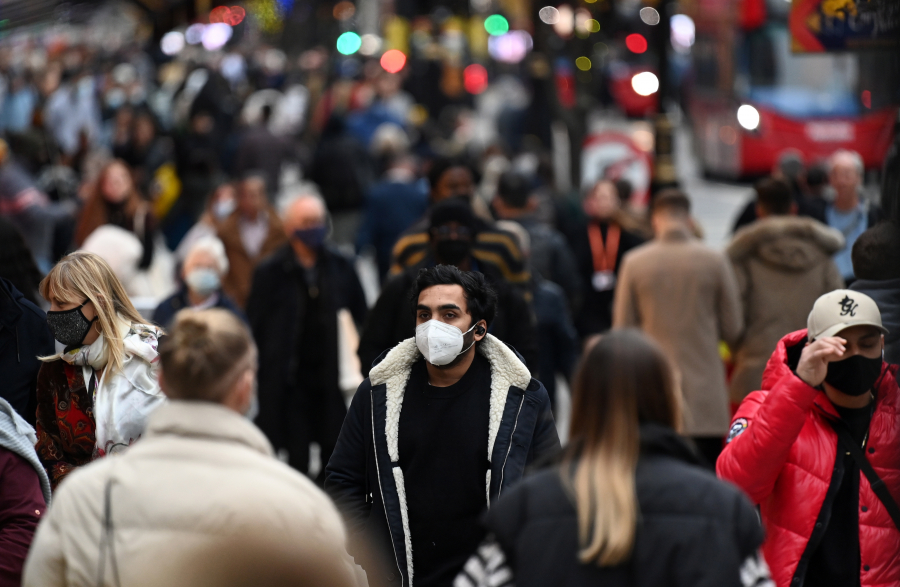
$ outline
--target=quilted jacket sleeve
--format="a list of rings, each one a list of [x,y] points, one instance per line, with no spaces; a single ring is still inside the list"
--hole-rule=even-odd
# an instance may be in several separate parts
[[[771,390],[754,392],[746,397],[735,415],[726,446],[717,462],[718,477],[731,481],[744,490],[755,504],[762,502],[771,492],[793,445],[806,421],[818,392],[792,373],[788,373],[776,382]]]

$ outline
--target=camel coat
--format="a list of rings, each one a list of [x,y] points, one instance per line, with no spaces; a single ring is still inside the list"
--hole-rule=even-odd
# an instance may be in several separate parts
[[[240,213],[235,211],[219,225],[217,235],[224,245],[229,264],[229,271],[222,281],[222,290],[233,299],[241,309],[245,310],[250,293],[254,270],[261,260],[269,256],[287,241],[282,224],[275,209],[270,207],[267,211],[269,224],[268,232],[258,256],[252,258],[246,250],[242,242],[239,225]]]
[[[763,371],[778,342],[787,334],[806,327],[808,315],[816,299],[823,294],[843,287],[843,280],[831,256],[844,247],[843,234],[809,217],[776,216],[758,220],[739,230],[726,250],[735,272],[742,300],[745,330],[740,340],[733,349],[734,369],[730,386],[731,402],[738,404],[751,392],[761,389]]]
[[[731,267],[724,255],[704,245],[685,231],[672,231],[630,252],[624,257],[615,294],[613,328],[639,327],[659,344],[678,369],[685,401],[684,433],[688,436],[703,437],[724,436],[729,429],[730,413],[724,366],[719,351],[719,342],[734,343],[740,337],[743,322],[737,284]]]
[[[345,550],[345,532],[339,514],[327,496],[305,477],[277,460],[265,436],[250,421],[221,405],[197,401],[173,401],[154,412],[142,439],[122,455],[99,460],[72,473],[54,494],[53,506],[38,528],[25,568],[23,587],[82,587],[117,584],[113,577],[117,567],[121,586],[212,587],[224,568],[243,573],[252,569],[230,567],[242,552],[254,552],[257,559],[245,559],[238,565],[265,569],[273,556],[286,553],[296,560],[312,560],[311,567],[327,567],[332,580],[322,584],[345,586],[355,583],[354,568]]]

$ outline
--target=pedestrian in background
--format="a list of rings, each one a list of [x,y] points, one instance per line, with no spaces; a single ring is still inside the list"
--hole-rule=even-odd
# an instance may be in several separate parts
[[[659,344],[677,367],[685,400],[684,433],[692,439],[709,464],[714,465],[728,429],[730,414],[724,366],[719,353],[719,341],[735,344],[744,328],[738,287],[732,268],[724,255],[705,246],[691,235],[690,200],[678,190],[667,190],[657,195],[652,204],[651,219],[655,236],[654,240],[628,253],[623,259],[615,292],[613,323],[614,328],[639,327]]]
[[[276,449],[287,449],[289,464],[302,473],[310,473],[310,443],[319,444],[322,465],[317,474],[321,482],[321,473],[333,450],[346,414],[346,407],[341,387],[340,346],[350,334],[342,329],[361,325],[367,316],[365,297],[352,261],[326,241],[329,228],[328,210],[320,197],[306,194],[299,197],[288,206],[283,222],[284,232],[289,240],[256,268],[247,310],[251,328],[260,350],[260,412],[256,421]],[[350,324],[342,327],[340,317],[341,313],[350,313]]]
[[[867,295],[875,300],[888,331],[885,335],[885,345],[884,358],[888,363],[900,364],[900,226],[894,221],[883,221],[864,232],[857,240],[852,249],[852,258],[854,270],[857,279],[850,288]]]
[[[228,272],[229,266],[223,243],[212,235],[195,241],[187,254],[181,269],[182,282],[179,291],[160,303],[153,314],[153,321],[165,329],[170,325],[178,311],[187,308],[200,309],[221,308],[232,312],[246,322],[244,313],[229,296],[222,291],[222,280]]]
[[[95,463],[74,475],[55,495],[54,506],[39,527],[26,565],[24,587],[50,587],[70,585],[198,585],[206,578],[201,574],[210,552],[234,546],[236,537],[256,544],[285,544],[301,560],[314,553],[337,574],[329,584],[352,585],[353,569],[344,549],[345,534],[339,515],[326,496],[307,479],[277,460],[264,436],[244,415],[252,406],[256,389],[257,352],[247,327],[230,312],[216,309],[203,311],[188,310],[180,313],[160,349],[160,384],[171,401],[152,415],[144,440],[123,456]]]
[[[55,339],[64,346],[64,351],[45,358],[37,379],[37,452],[55,488],[73,470],[108,454],[121,452],[142,436],[148,415],[165,401],[157,380],[159,328],[146,323],[134,307],[107,263],[93,253],[75,252],[64,257],[41,282],[41,294],[50,304],[47,321]]]
[[[797,205],[792,196],[790,186],[782,180],[764,179],[756,184],[756,220],[737,231],[726,251],[734,270],[743,305],[744,331],[739,341],[731,348],[734,366],[730,383],[731,402],[736,407],[747,394],[760,388],[764,368],[773,349],[784,335],[802,328],[813,304],[818,297],[843,285],[843,279],[831,257],[845,245],[841,233],[811,218],[797,216]]]
[[[278,214],[267,198],[265,177],[258,174],[250,174],[240,181],[238,188],[236,209],[218,225],[217,236],[224,244],[229,264],[229,270],[222,283],[223,291],[233,299],[239,307],[246,308],[251,290],[252,277],[256,267],[259,263],[285,244],[286,240],[285,233]]]
[[[603,336],[587,353],[575,378],[570,441],[561,463],[527,478],[498,500],[484,518],[491,536],[465,565],[454,587],[542,587],[548,585],[646,587],[704,585],[767,586],[767,570],[758,553],[764,534],[751,503],[736,489],[704,469],[689,444],[676,433],[681,424],[681,399],[676,377],[660,347],[635,330],[619,330]]]
[[[354,396],[337,445],[326,470],[326,488],[345,515],[351,533],[350,552],[367,572],[370,585],[450,586],[466,560],[484,536],[477,521],[483,510],[522,478],[527,465],[557,452],[559,440],[544,385],[531,376],[518,354],[488,332],[497,311],[497,296],[483,275],[444,265],[420,270],[406,310],[415,317],[415,335],[384,353]]]
[[[900,583],[900,518],[895,501],[900,494],[900,391],[896,381],[897,367],[883,363],[884,329],[876,302],[864,294],[848,290],[836,290],[818,298],[809,315],[807,329],[785,335],[773,353],[763,378],[762,390],[748,395],[734,416],[726,447],[716,466],[719,476],[740,486],[758,507],[768,535],[763,550],[777,586],[810,585],[829,587],[892,585]]]

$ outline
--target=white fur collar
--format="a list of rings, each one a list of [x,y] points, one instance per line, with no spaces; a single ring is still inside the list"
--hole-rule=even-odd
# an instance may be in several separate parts
[[[416,345],[415,338],[408,338],[389,351],[384,360],[370,370],[370,381],[373,386],[386,384],[386,406],[387,410],[385,431],[389,454],[392,461],[397,462],[399,458],[398,442],[399,418],[407,381],[413,364],[422,357]],[[514,352],[502,342],[489,333],[476,348],[489,361],[491,368],[491,386],[488,455],[490,461],[510,385],[525,390],[531,379],[531,374]]]

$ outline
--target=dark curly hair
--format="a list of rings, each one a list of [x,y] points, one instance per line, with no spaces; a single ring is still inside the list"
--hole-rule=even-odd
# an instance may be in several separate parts
[[[415,313],[420,293],[428,288],[439,285],[458,285],[462,287],[467,304],[467,310],[472,318],[472,325],[483,319],[489,327],[496,316],[498,297],[495,291],[480,272],[463,271],[452,265],[438,265],[434,267],[420,269],[410,295],[410,303],[411,311]]]

